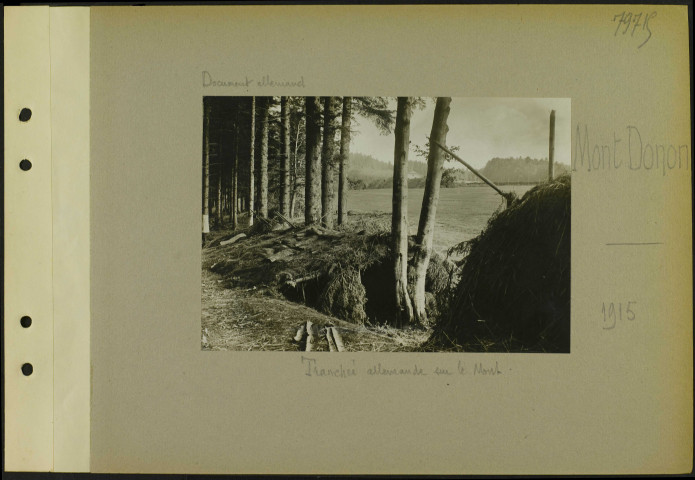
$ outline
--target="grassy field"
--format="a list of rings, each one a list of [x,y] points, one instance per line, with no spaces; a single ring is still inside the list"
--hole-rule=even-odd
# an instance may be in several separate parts
[[[491,188],[486,185],[474,185],[458,188],[442,188],[437,209],[434,245],[440,251],[479,235],[485,227],[490,216],[503,204],[504,200]],[[373,189],[369,190],[350,191],[347,208],[355,213],[378,212],[391,212],[392,189]],[[409,232],[412,235],[416,234],[424,189],[408,189],[408,210]],[[505,191],[513,191],[520,197],[533,186],[531,185],[509,185],[501,188]]]

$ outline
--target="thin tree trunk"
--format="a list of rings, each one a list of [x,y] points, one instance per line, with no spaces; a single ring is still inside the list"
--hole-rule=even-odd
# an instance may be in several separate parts
[[[397,311],[396,326],[402,326],[411,322],[413,317],[413,309],[407,289],[408,230],[407,211],[408,179],[407,168],[409,145],[411,106],[410,97],[398,97],[395,132],[394,165],[392,207],[392,246],[395,299]]]
[[[238,159],[239,143],[239,130],[238,125],[235,128],[235,140],[233,164],[232,185],[232,196],[233,200],[232,202],[233,206],[232,211],[232,229],[236,230],[238,226],[238,177],[238,169],[239,163]],[[237,119],[238,121],[238,114]]]
[[[261,110],[261,153],[259,175],[259,206],[258,204],[259,215],[264,218],[268,218],[268,147],[269,125],[269,109],[270,99],[266,98],[262,101]]]
[[[222,168],[220,164],[220,170],[218,175],[217,196],[216,214],[218,230],[221,226],[222,222]]]
[[[352,97],[343,97],[342,113],[340,151],[338,206],[338,225],[343,225],[347,218],[347,192],[349,188],[347,177],[348,166],[349,158],[351,120],[352,102]]]
[[[295,207],[297,190],[298,182],[298,173],[299,161],[298,157],[299,139],[301,127],[301,117],[297,124],[296,134],[294,150],[294,160],[292,164],[292,173],[293,171],[292,185],[290,203],[290,218],[293,218],[295,214]]]
[[[327,228],[333,228],[335,217],[335,164],[334,160],[335,128],[333,121],[334,112],[333,105],[334,97],[323,97],[324,106],[323,115],[323,143],[321,159],[322,186],[321,207],[322,224]]]
[[[414,317],[417,322],[424,325],[427,321],[427,317],[425,309],[425,290],[426,274],[431,255],[436,212],[438,202],[444,157],[443,151],[432,142],[435,141],[446,146],[446,138],[448,131],[447,121],[450,110],[451,97],[438,97],[436,104],[430,137],[430,146],[428,158],[428,168],[426,181],[412,266],[411,285],[410,285],[414,311]]]
[[[318,97],[305,97],[306,130],[305,167],[305,224],[310,225],[318,222],[320,213],[320,195],[321,191],[320,184],[321,167],[319,158],[320,154],[320,141],[321,137],[320,114],[320,105]]]
[[[284,215],[289,215],[290,187],[290,170],[289,166],[290,160],[290,121],[288,97],[281,97],[281,160],[280,203],[280,212]]]
[[[250,127],[250,140],[249,163],[249,172],[248,195],[247,201],[248,205],[249,226],[252,226],[254,222],[254,197],[255,193],[254,188],[255,161],[254,157],[255,153],[255,113],[256,97],[251,97],[251,105],[250,118],[251,122]]]
[[[203,200],[202,237],[204,242],[205,236],[209,231],[209,194],[210,184],[209,180],[210,166],[210,129],[211,105],[205,105],[204,110],[204,154],[203,177]]]
[[[555,128],[555,110],[552,110],[550,114],[549,137],[549,161],[548,180],[551,181],[553,180],[554,171],[554,150]]]

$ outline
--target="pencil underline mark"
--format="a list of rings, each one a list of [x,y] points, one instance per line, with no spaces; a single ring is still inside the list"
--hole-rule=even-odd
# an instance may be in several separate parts
[[[662,242],[621,242],[619,243],[607,243],[604,245],[609,246],[633,246],[652,245],[661,245],[664,243]]]

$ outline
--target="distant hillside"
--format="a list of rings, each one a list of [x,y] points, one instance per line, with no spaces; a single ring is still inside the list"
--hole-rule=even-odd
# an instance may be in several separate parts
[[[547,159],[533,159],[529,157],[493,158],[479,171],[494,183],[538,183],[547,179],[548,171]],[[351,153],[348,174],[348,180],[352,189],[392,188],[393,165],[362,153]],[[462,186],[468,183],[480,182],[479,178],[467,169],[459,168],[446,168],[443,173],[441,186],[445,188]],[[409,179],[408,183],[410,188],[419,188],[424,187],[427,170],[427,163],[418,161],[408,161]],[[556,163],[554,170],[555,176],[569,171],[569,165]]]
[[[548,159],[533,159],[529,157],[524,158],[520,157],[510,158],[492,158],[480,172],[493,182],[498,183],[537,183],[546,180],[548,175]],[[555,177],[570,170],[568,165],[556,163],[554,167]]]
[[[393,164],[378,160],[370,155],[358,153],[351,153],[350,157],[348,173],[348,179],[351,189],[380,188],[391,188],[393,176]],[[427,171],[427,164],[423,162],[408,161],[408,169],[409,183],[417,183],[420,179],[424,186],[424,181]]]

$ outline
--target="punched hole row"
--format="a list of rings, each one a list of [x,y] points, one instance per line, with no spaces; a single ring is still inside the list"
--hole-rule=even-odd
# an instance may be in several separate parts
[[[32,113],[31,109],[27,108],[22,108],[18,117],[21,122],[27,122],[31,119]],[[21,367],[21,371],[26,376],[30,376],[33,372],[33,365],[30,363],[24,363]],[[32,165],[31,161],[27,159],[23,159],[19,162],[19,166],[22,171],[27,171],[31,169]],[[21,316],[20,323],[23,328],[29,328],[33,322],[30,316]]]
[[[24,315],[20,319],[20,324],[24,329],[29,328],[32,324],[32,317]],[[30,376],[33,372],[33,365],[30,363],[24,363],[21,367],[22,373],[26,376]]]
[[[32,113],[31,109],[27,108],[22,108],[18,116],[19,120],[24,123],[28,122],[32,118]],[[31,161],[27,159],[23,159],[19,162],[19,166],[22,171],[27,171],[31,169],[32,165]]]

